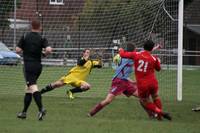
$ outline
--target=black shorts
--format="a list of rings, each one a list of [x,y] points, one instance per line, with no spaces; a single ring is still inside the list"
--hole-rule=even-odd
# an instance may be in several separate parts
[[[32,85],[37,84],[37,80],[39,77],[42,71],[42,66],[40,62],[25,62],[24,65],[24,75],[26,82],[27,86],[31,86]]]

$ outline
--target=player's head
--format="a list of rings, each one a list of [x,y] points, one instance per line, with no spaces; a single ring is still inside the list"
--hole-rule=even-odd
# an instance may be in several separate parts
[[[83,56],[90,56],[90,49],[84,49],[83,52]]]
[[[31,22],[31,26],[33,30],[39,30],[41,28],[40,21],[36,20],[34,20]]]
[[[146,42],[145,40],[144,47],[143,45],[144,50],[151,51],[152,51],[152,50],[154,47],[155,43],[151,40],[147,40]]]
[[[129,52],[135,51],[135,47],[136,48],[134,43],[132,42],[127,42],[126,46],[126,50]]]

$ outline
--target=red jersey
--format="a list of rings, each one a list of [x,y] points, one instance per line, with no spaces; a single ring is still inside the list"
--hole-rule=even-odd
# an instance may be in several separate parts
[[[150,52],[145,50],[140,52],[127,52],[122,49],[120,49],[119,53],[122,58],[127,58],[132,59],[134,60],[135,72],[137,82],[140,83],[148,81],[157,81],[155,74],[155,70],[159,71],[161,69],[160,62],[155,56],[151,55],[151,53]]]

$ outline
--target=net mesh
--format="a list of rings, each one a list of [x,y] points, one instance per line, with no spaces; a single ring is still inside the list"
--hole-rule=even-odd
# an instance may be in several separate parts
[[[87,48],[91,48],[93,54],[92,58],[95,58],[100,55],[103,59],[105,67],[101,70],[94,70],[89,77],[88,81],[94,88],[81,96],[105,96],[104,93],[107,93],[107,89],[109,88],[113,72],[111,67],[113,54],[117,52],[113,47],[124,47],[124,42],[131,41],[135,43],[138,49],[142,48],[143,42],[147,39],[151,39],[155,42],[163,45],[163,49],[153,52],[160,57],[164,70],[157,75],[160,85],[160,92],[163,97],[173,97],[175,100],[176,90],[176,83],[177,47],[177,28],[178,0],[112,0],[62,0],[39,0],[16,0],[16,4],[11,0],[1,0],[0,7],[1,12],[0,16],[1,20],[0,27],[0,39],[12,50],[16,45],[23,33],[29,31],[30,20],[35,19],[40,19],[43,27],[42,35],[46,37],[54,50],[53,54],[44,59],[43,60],[44,67],[43,72],[38,82],[39,87],[42,87],[47,84],[56,80],[66,73],[72,66],[76,64],[76,59],[80,54],[82,49]],[[24,86],[24,82],[21,63],[16,66],[1,65],[1,74],[0,78],[1,82],[1,86],[0,93],[6,93],[21,94],[21,90]],[[49,95],[63,95],[63,91],[57,91],[54,93],[49,93]]]

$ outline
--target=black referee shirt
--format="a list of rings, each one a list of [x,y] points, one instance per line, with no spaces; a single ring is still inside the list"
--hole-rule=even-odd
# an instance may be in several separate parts
[[[46,38],[42,38],[42,36],[37,32],[31,32],[24,34],[21,38],[17,46],[23,50],[23,57],[24,61],[34,61],[41,62],[42,48],[46,48],[48,45],[49,47],[48,42]]]

